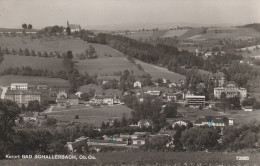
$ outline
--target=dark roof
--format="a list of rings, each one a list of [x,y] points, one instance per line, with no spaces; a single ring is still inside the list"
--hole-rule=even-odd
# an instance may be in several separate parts
[[[114,96],[112,95],[105,95],[101,96],[95,96],[95,99],[101,99],[110,98],[114,98]]]
[[[244,109],[253,109],[253,106],[244,106]]]
[[[120,76],[99,76],[98,75],[97,80],[103,80],[107,81],[112,80],[116,80],[120,81]]]
[[[69,94],[68,97],[70,99],[79,99],[79,97],[78,96],[73,94]]]
[[[79,24],[68,24],[68,26],[71,30],[76,29],[81,29],[81,28]]]
[[[8,90],[5,95],[41,95],[41,92],[32,90]]]
[[[179,122],[177,121],[182,121],[187,123],[191,123],[191,121],[187,120],[175,120],[171,123]]]
[[[66,103],[67,101],[67,100],[63,98],[59,98],[59,100],[58,98],[56,102],[59,103]]]

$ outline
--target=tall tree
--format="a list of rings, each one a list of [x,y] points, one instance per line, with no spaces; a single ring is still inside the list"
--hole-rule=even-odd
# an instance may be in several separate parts
[[[67,33],[67,35],[71,35],[71,31],[70,27],[67,27],[66,31]]]
[[[32,29],[33,26],[30,24],[28,25],[28,29]]]
[[[0,150],[0,158],[2,158],[6,155],[4,154],[9,154],[10,148],[8,148],[12,146],[13,137],[12,137],[14,132],[15,120],[18,116],[20,112],[20,110],[17,104],[11,101],[0,101]]]
[[[27,29],[27,24],[25,22],[23,25],[22,23],[22,28],[25,29]]]

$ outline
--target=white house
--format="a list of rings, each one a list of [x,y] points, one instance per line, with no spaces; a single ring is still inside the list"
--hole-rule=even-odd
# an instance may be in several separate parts
[[[243,109],[244,111],[251,112],[253,111],[253,106],[244,106]]]
[[[140,81],[135,81],[134,84],[134,89],[136,87],[141,88],[142,85]]]
[[[11,86],[11,90],[28,90],[28,83],[12,83]]]
[[[159,96],[161,92],[157,90],[149,90],[144,93],[150,95],[155,96]]]
[[[132,140],[133,145],[144,145],[146,141],[146,138],[139,138]]]
[[[170,83],[168,86],[170,88],[178,86],[175,84],[177,83]]]
[[[173,129],[175,126],[176,125],[183,126],[181,125],[187,126],[189,122],[187,121],[181,120],[177,120],[179,121],[174,121],[172,125]]]

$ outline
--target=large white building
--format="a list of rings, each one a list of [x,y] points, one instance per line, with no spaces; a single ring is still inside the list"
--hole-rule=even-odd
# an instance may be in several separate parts
[[[221,94],[224,93],[225,93],[227,98],[236,97],[234,96],[239,96],[242,100],[247,97],[247,90],[245,88],[241,88],[232,83],[230,83],[223,87],[220,87],[214,88],[214,97],[218,99],[222,98],[221,97]]]
[[[4,99],[6,100],[10,100],[15,102],[19,105],[25,104],[23,105],[27,106],[30,101],[34,101],[36,100],[40,102],[41,102],[41,92],[29,90],[24,91],[18,90],[11,90],[10,92],[10,90],[6,92],[5,97]]]
[[[189,106],[205,106],[205,96],[201,96],[191,95],[186,95],[186,101]]]
[[[11,90],[28,90],[28,83],[12,83],[11,86]]]

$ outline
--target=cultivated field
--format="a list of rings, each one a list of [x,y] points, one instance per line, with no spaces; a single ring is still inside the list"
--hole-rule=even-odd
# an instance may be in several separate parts
[[[175,37],[179,37],[184,34],[188,31],[190,30],[187,29],[178,29],[174,30],[170,30],[166,32],[163,36],[160,37],[162,38],[173,37],[177,36]]]
[[[130,152],[108,152],[104,153],[90,154],[97,159],[87,160],[80,160],[78,155],[78,160],[59,160],[37,159],[26,159],[4,160],[0,161],[0,165],[6,166],[15,165],[22,165],[45,166],[51,166],[62,165],[64,166],[79,165],[112,166],[119,166],[123,165],[128,166],[134,166],[141,165],[148,166],[162,165],[160,166],[178,165],[203,165],[207,166],[209,165],[214,166],[225,165],[251,165],[258,166],[260,162],[259,160],[260,154],[250,154],[230,153],[212,152],[214,153],[196,152]],[[250,160],[236,160],[236,156],[248,156]]]
[[[123,105],[116,105],[114,106],[103,106],[99,108],[88,107],[82,108],[62,109],[55,108],[51,110],[53,111],[49,113],[48,112],[48,117],[53,117],[57,119],[59,121],[65,122],[67,121],[86,122],[90,124],[92,124],[97,127],[101,126],[102,121],[106,121],[110,119],[121,119],[124,114],[128,119],[130,117],[133,110]],[[79,119],[75,119],[75,115],[79,115]]]
[[[185,38],[192,40],[202,40],[219,39],[223,39],[240,40],[245,40],[260,36],[260,33],[255,30],[252,28],[215,28],[211,28],[210,30],[209,28],[205,34],[199,33],[188,36]],[[188,34],[187,33],[191,33],[189,31],[188,32],[182,36],[180,37],[182,37]]]
[[[4,36],[0,36],[0,47],[4,48],[8,48],[9,50],[14,49],[19,50],[20,48],[23,49],[27,48],[29,51],[33,50],[38,52],[42,52],[46,51],[47,53],[51,52],[55,52],[65,53],[69,50],[71,50],[75,56],[75,54],[85,53],[85,50],[89,48],[89,45],[92,45],[95,49],[98,55],[101,56],[105,54],[105,53],[110,54],[113,56],[119,56],[122,54],[121,53],[108,46],[104,45],[91,43],[91,44],[88,43],[80,39],[71,37],[68,38],[67,36],[63,37],[52,36],[48,37],[43,37],[39,39],[33,39],[32,40],[30,36],[22,36],[12,37]]]
[[[151,75],[152,79],[165,78],[167,80],[169,80],[173,82],[177,82],[181,80],[181,79],[185,79],[185,76],[181,75],[177,73],[172,72],[165,68],[156,66],[146,63],[143,62],[138,60],[135,60],[137,64],[140,64],[143,68],[145,72]]]
[[[79,71],[80,73],[84,73],[86,72],[91,75],[97,74],[101,74],[105,75],[114,74],[115,72],[119,72],[122,71],[122,72],[127,69],[128,70],[131,72],[133,69],[133,74],[136,75],[140,75],[144,74],[144,72],[140,70],[138,70],[137,66],[134,64],[129,62],[126,57],[120,56],[122,57],[98,57],[97,59],[93,59],[79,60],[77,64],[76,62],[76,67]]]
[[[66,80],[58,78],[54,78],[38,77],[25,76],[11,75],[7,75],[3,76],[0,76],[0,86],[10,86],[10,84],[15,82],[16,83],[23,83],[25,82],[31,84],[46,83],[51,86],[58,86],[56,85],[64,86],[68,86],[69,84],[70,83]]]
[[[4,55],[4,59],[2,63],[0,65],[0,72],[2,72],[6,69],[11,68],[9,67],[15,68],[20,67],[18,68],[26,67],[30,67],[35,70],[46,70],[56,72],[65,70],[65,68],[63,64],[63,59],[61,59],[54,57],[49,58],[32,56],[28,56],[10,55]]]

